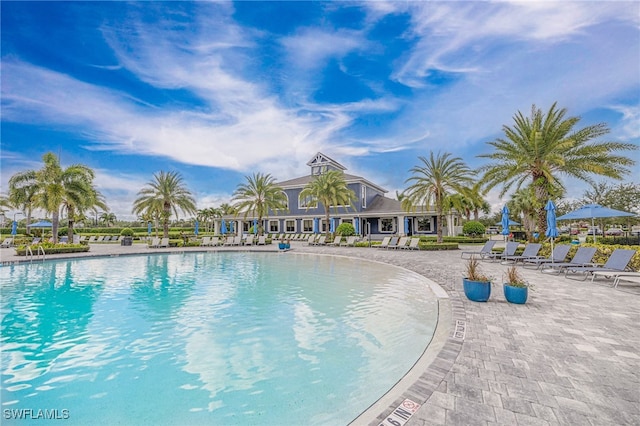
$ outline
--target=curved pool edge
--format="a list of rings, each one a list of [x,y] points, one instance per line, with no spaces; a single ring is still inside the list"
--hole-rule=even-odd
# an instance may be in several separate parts
[[[451,336],[454,329],[454,310],[452,306],[452,301],[443,289],[436,283],[421,275],[429,284],[431,288],[438,288],[438,318],[436,328],[431,341],[421,356],[407,373],[390,389],[372,405],[351,422],[349,426],[374,425],[379,424],[407,398],[421,405],[426,402],[439,385],[449,371],[460,350],[461,343],[456,345],[455,342],[451,342]],[[440,297],[440,293],[445,293],[446,297]]]

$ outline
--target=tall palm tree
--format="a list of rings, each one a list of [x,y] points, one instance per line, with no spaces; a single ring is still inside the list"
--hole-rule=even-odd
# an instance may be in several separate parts
[[[82,220],[86,217],[84,212],[91,210],[95,212],[98,208],[107,209],[107,206],[103,196],[96,188],[94,188],[91,182],[86,182],[87,188],[85,188],[83,196],[78,199],[68,198],[64,200],[62,207],[67,210],[68,222],[68,231],[67,233],[69,241],[73,241],[74,227],[75,222]]]
[[[8,200],[11,205],[19,209],[25,213],[26,221],[26,232],[29,233],[30,229],[31,218],[33,210],[36,206],[38,185],[35,182],[35,171],[28,171],[26,172],[22,172],[12,176],[9,181],[9,191]]]
[[[535,207],[535,195],[532,187],[524,187],[515,192],[507,203],[510,211],[510,216],[515,217],[520,219],[527,235],[529,241],[535,229],[537,218]]]
[[[249,214],[258,219],[258,226],[260,235],[263,235],[262,219],[267,216],[270,210],[275,212],[288,209],[287,202],[287,198],[281,187],[277,185],[275,179],[269,174],[256,173],[251,176],[246,176],[247,183],[238,185],[234,192],[232,200],[233,204],[233,211],[244,214],[245,220]]]
[[[354,208],[353,202],[356,198],[355,192],[349,188],[342,172],[335,170],[328,170],[318,175],[302,189],[299,195],[300,199],[310,198],[315,201],[307,204],[308,208],[317,206],[317,201],[323,205],[325,213],[326,233],[328,237],[329,234],[330,209],[333,205],[336,212],[338,206],[342,206]]]
[[[160,214],[163,226],[163,237],[168,239],[169,229],[169,220],[172,214],[178,217],[179,211],[189,214],[196,214],[196,204],[191,192],[187,189],[181,176],[178,172],[167,172],[161,171],[154,174],[154,179],[146,184],[148,185],[138,192],[138,197],[134,202],[132,212],[134,214],[153,213]]]
[[[105,225],[105,226],[109,227],[114,224],[117,219],[116,215],[115,214],[111,212],[105,211],[100,215],[100,219]]]
[[[483,173],[482,182],[488,190],[502,184],[501,197],[515,185],[517,190],[523,186],[532,185],[534,190],[538,229],[541,234],[546,231],[546,213],[543,208],[548,199],[553,196],[554,191],[565,190],[563,184],[559,179],[561,175],[575,178],[593,184],[593,175],[620,179],[630,172],[629,167],[636,163],[627,155],[613,153],[634,150],[639,148],[631,143],[609,142],[592,142],[593,139],[606,135],[610,131],[605,123],[598,124],[574,130],[581,117],[566,117],[567,109],[557,109],[555,102],[546,114],[533,105],[530,117],[525,117],[519,110],[514,117],[513,127],[502,126],[506,137],[487,143],[494,148],[494,152],[478,156],[495,161],[480,168]]]
[[[470,170],[460,157],[454,157],[449,153],[434,155],[432,151],[428,159],[422,156],[419,157],[421,164],[410,169],[412,176],[405,181],[412,184],[404,192],[406,196],[403,201],[403,206],[407,211],[414,210],[418,206],[429,210],[433,202],[437,215],[437,221],[436,226],[438,243],[442,243],[443,239],[442,230],[442,225],[444,221],[444,213],[446,208],[445,201],[452,194],[457,192],[463,194],[474,185]]]
[[[10,180],[13,188],[17,191],[31,187],[35,187],[34,206],[40,207],[52,215],[52,230],[54,242],[57,242],[60,211],[65,204],[81,205],[96,192],[93,185],[94,173],[92,169],[84,165],[78,164],[72,165],[66,168],[62,168],[58,158],[50,151],[43,156],[43,167],[36,171],[27,171],[16,174]]]

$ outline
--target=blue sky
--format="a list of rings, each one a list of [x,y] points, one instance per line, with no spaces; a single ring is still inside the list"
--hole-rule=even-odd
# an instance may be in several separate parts
[[[519,109],[528,116],[532,103],[546,111],[553,102],[582,117],[581,126],[605,122],[612,128],[608,139],[640,144],[640,2],[194,2],[5,2],[0,2],[2,25],[2,124],[0,190],[5,192],[9,177],[19,171],[40,168],[42,155],[49,150],[60,155],[63,166],[81,162],[97,170],[96,183],[116,216],[128,220],[135,194],[160,170],[179,170],[202,208],[228,202],[235,187],[254,171],[269,173],[281,181],[308,173],[306,162],[319,150],[346,166],[349,173],[360,175],[388,189],[390,196],[403,189],[418,156],[434,151],[451,152],[475,168],[483,163],[476,155],[489,152],[486,142],[502,135],[501,129]],[[586,186],[568,181],[570,197],[580,197]],[[502,203],[493,191],[488,198],[496,207]],[[638,181],[640,165],[626,181]],[[640,163],[639,152],[630,154]]]

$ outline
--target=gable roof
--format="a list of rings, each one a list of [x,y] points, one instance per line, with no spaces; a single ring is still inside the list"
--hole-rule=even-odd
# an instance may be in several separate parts
[[[325,165],[330,165],[337,169],[343,171],[347,168],[336,161],[324,154],[319,151],[310,161],[305,164],[311,167]]]
[[[312,181],[316,176],[311,175],[303,176],[280,182],[275,183],[284,189],[302,188]],[[343,172],[343,176],[347,184],[354,183],[361,183],[373,188],[378,191],[383,193],[387,193],[388,191],[380,186],[373,183],[360,176],[353,175],[349,174]]]

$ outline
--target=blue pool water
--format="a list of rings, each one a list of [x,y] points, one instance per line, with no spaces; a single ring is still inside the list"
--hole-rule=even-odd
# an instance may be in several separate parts
[[[422,279],[412,272],[371,262],[341,257],[266,253],[188,253],[71,260],[0,267],[1,308],[2,424],[27,424],[16,416],[68,418],[50,421],[57,424],[164,425],[223,425],[244,424],[276,425],[347,424],[385,393],[411,368],[431,340],[437,319],[437,301]],[[36,424],[50,424],[45,419]]]

